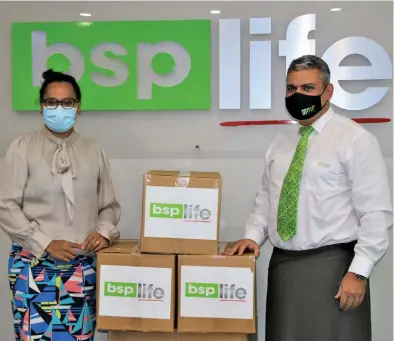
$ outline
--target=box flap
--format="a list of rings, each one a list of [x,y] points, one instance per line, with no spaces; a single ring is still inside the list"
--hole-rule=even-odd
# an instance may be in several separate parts
[[[217,172],[192,172],[192,176],[194,177],[201,178],[206,178],[221,179],[221,174]]]
[[[179,175],[179,171],[172,171],[156,170],[152,170],[148,172],[147,171],[146,175],[150,175],[167,176],[177,176]]]
[[[206,172],[186,171],[174,171],[154,170],[150,170],[146,175],[166,176],[183,177],[207,178],[220,179],[221,179],[221,177],[220,173],[216,172]]]
[[[140,248],[139,245],[139,240],[125,239],[121,240],[118,240],[114,242],[111,246],[100,251],[99,253],[122,253],[131,254],[138,253]]]

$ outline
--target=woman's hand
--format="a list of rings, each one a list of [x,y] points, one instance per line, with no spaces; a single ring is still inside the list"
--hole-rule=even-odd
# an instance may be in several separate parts
[[[78,253],[78,249],[81,249],[82,245],[63,240],[54,240],[47,246],[46,251],[49,255],[55,259],[60,260],[66,262],[68,262],[74,259]]]
[[[108,239],[104,238],[102,235],[97,232],[93,232],[85,241],[83,245],[82,244],[82,249],[87,252],[91,252],[95,253],[104,248],[108,247],[110,243],[109,243]]]

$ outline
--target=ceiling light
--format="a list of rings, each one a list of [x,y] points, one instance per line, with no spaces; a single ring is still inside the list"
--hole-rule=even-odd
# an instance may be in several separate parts
[[[332,8],[331,11],[334,12],[341,11],[341,8]]]
[[[219,10],[211,10],[210,13],[213,14],[219,14],[222,12]]]
[[[80,16],[86,17],[90,17],[92,15],[89,13],[80,13]]]

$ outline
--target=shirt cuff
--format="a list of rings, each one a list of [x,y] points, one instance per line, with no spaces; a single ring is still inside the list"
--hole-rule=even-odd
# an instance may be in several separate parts
[[[259,231],[254,229],[250,229],[249,231],[248,229],[244,235],[244,239],[248,239],[252,240],[257,244],[260,246],[262,245],[266,238],[265,234],[264,234]]]
[[[119,230],[113,225],[107,222],[100,222],[97,227],[97,232],[100,234],[109,241],[109,242],[111,246],[112,242],[118,239],[119,239],[120,235]]]
[[[370,277],[372,271],[375,264],[374,261],[371,260],[367,258],[361,257],[357,255],[355,255],[351,264],[348,271],[368,278]]]
[[[46,251],[46,249],[51,242],[53,240],[50,238],[44,233],[38,230],[33,233],[33,234],[31,238],[29,250],[31,252],[38,258],[40,258]]]

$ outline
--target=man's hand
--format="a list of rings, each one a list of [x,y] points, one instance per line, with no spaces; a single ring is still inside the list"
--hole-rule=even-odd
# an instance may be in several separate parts
[[[242,239],[237,242],[233,248],[229,248],[224,250],[221,255],[227,255],[231,256],[237,253],[238,255],[242,255],[245,251],[245,250],[249,250],[253,252],[257,258],[258,255],[259,257],[260,249],[260,248],[258,244],[252,240],[248,239]]]
[[[52,257],[58,260],[60,260],[66,262],[73,260],[78,253],[77,249],[81,249],[82,245],[70,242],[63,240],[54,240],[47,246],[46,251]]]
[[[87,252],[90,252],[95,253],[104,248],[108,247],[110,243],[109,242],[109,241],[100,234],[97,232],[93,232],[85,241],[83,245],[82,244],[82,249]]]
[[[348,272],[344,277],[342,281],[338,292],[335,298],[340,300],[340,309],[346,311],[353,309],[359,306],[363,302],[366,288],[367,284],[367,281],[358,279],[354,273]]]

